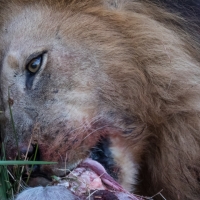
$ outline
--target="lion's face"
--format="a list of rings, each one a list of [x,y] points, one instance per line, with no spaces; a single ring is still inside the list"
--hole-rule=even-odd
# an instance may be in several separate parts
[[[112,46],[106,50],[103,47],[105,41],[111,36],[100,34],[100,38],[93,38],[93,30],[99,28],[104,25],[98,22],[98,27],[95,20],[87,16],[87,21],[84,15],[79,14],[71,16],[70,12],[64,15],[61,13],[58,15],[47,9],[41,13],[35,8],[30,10],[26,7],[21,13],[17,13],[15,18],[11,18],[4,24],[1,42],[3,45],[2,52],[3,56],[1,77],[3,98],[5,106],[5,114],[8,119],[5,141],[6,141],[8,158],[14,159],[18,152],[12,124],[11,115],[13,115],[14,124],[16,129],[18,140],[19,149],[25,154],[29,144],[38,144],[41,160],[50,161],[55,161],[59,163],[55,170],[53,166],[53,173],[63,174],[58,169],[65,167],[71,168],[83,159],[90,155],[91,148],[94,148],[102,137],[107,137],[119,135],[124,132],[129,134],[133,128],[128,126],[132,121],[127,119],[125,112],[116,109],[121,91],[117,94],[115,82],[108,78],[109,74],[113,74],[113,78],[116,74],[106,66],[112,65],[112,59],[109,55],[112,51]],[[124,121],[128,128],[124,131],[123,126]],[[106,56],[108,60],[104,64]],[[75,24],[78,19],[79,23]]]
[[[67,156],[66,151],[75,148],[77,142],[80,149],[80,155],[75,155],[81,159],[86,153],[93,144],[92,140],[90,146],[84,148],[87,142],[83,140],[93,130],[93,126],[99,120],[100,110],[98,110],[99,99],[98,88],[98,82],[94,79],[99,79],[98,72],[100,67],[95,58],[91,53],[83,50],[81,46],[68,39],[62,38],[62,33],[60,34],[58,29],[63,30],[62,25],[58,24],[51,28],[48,33],[42,30],[47,26],[52,26],[51,22],[48,24],[43,22],[42,17],[46,18],[45,14],[42,16],[37,16],[34,21],[29,14],[25,20],[22,18],[28,14],[24,12],[18,16],[18,20],[22,23],[16,25],[12,23],[6,28],[8,33],[5,33],[5,37],[10,39],[6,43],[7,50],[3,61],[2,79],[3,83],[3,95],[6,106],[5,110],[7,119],[11,119],[10,115],[8,100],[13,101],[10,105],[13,115],[14,121],[19,138],[19,143],[27,145],[32,135],[34,140],[36,140],[40,143],[43,159],[52,160],[65,160]],[[12,137],[7,136],[10,147],[14,146],[15,142]],[[7,133],[13,134],[12,126],[9,126]]]

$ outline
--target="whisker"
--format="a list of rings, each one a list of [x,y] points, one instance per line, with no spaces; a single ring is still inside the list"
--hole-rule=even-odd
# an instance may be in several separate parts
[[[101,127],[97,129],[96,129],[87,135],[83,140],[84,140],[94,133],[104,128],[108,127],[108,125],[106,125]]]

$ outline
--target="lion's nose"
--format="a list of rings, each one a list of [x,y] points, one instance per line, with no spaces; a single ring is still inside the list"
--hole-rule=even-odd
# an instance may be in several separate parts
[[[27,158],[25,159],[29,158],[29,160],[38,160],[39,162],[40,158],[40,157],[38,145],[34,144],[32,144],[28,146],[26,144],[22,144],[19,146],[20,156],[23,158]]]
[[[26,157],[30,157],[29,158],[34,154],[34,146],[32,145],[28,146],[24,144],[23,144],[19,146],[20,156],[21,157],[26,159]]]
[[[32,144],[29,146],[28,146],[24,144],[23,144],[19,146],[20,156],[23,159],[35,161],[39,161],[40,160],[40,156],[38,146],[34,144]],[[40,169],[39,165],[33,165],[32,168],[32,172],[39,171],[39,167]]]

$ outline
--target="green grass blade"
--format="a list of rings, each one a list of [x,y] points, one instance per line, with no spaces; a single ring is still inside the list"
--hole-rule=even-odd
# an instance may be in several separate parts
[[[11,197],[12,193],[12,186],[9,181],[9,176],[7,170],[7,166],[0,166],[0,200],[6,200]],[[4,160],[5,160],[5,148],[3,143],[2,142],[1,151],[1,159]],[[0,162],[4,162],[2,161],[0,161]]]
[[[30,176],[32,172],[34,165],[32,165],[29,173],[26,181],[26,183],[27,185],[30,179]],[[36,158],[38,151],[38,145],[37,143],[36,148],[34,155],[33,161],[37,160],[36,159]]]
[[[10,93],[10,89],[11,85],[8,89],[8,100],[9,104],[8,102],[9,108],[9,110],[11,119],[12,127],[14,132],[14,136],[15,140],[18,153],[18,156],[20,156],[20,153],[18,143],[18,139],[17,132],[15,126],[14,120],[12,112],[11,105],[10,100],[11,102]]]
[[[15,165],[50,165],[57,164],[57,162],[40,161],[0,161],[0,166]]]
[[[7,198],[6,192],[7,190],[6,185],[5,170],[3,166],[0,166],[0,199],[2,200],[6,200]]]

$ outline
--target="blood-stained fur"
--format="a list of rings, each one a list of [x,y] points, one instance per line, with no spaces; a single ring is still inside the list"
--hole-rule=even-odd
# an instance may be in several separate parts
[[[195,11],[185,20],[181,14],[177,15],[166,11],[154,1],[124,0],[27,0],[0,0],[0,41],[1,89],[5,115],[8,120],[5,126],[5,139],[7,158],[14,159],[18,153],[26,154],[27,149],[31,155],[34,151],[34,145],[38,143],[39,151],[38,159],[58,162],[57,166],[41,166],[37,174],[49,179],[53,175],[61,176],[65,175],[67,169],[74,169],[84,158],[91,157],[101,162],[113,176],[125,189],[138,194],[152,196],[162,190],[162,194],[167,199],[186,199],[195,200],[200,199],[200,66],[199,30],[198,23],[194,23]],[[11,109],[18,136],[18,149],[14,138],[9,106]],[[46,199],[43,191],[40,186],[37,193],[37,187],[32,194],[38,199]],[[101,157],[101,153],[92,154],[98,148],[103,152],[105,159]],[[55,185],[55,193],[61,193]],[[178,5],[170,11],[176,12]],[[67,191],[59,198],[64,199]],[[28,143],[34,144],[28,150]]]

